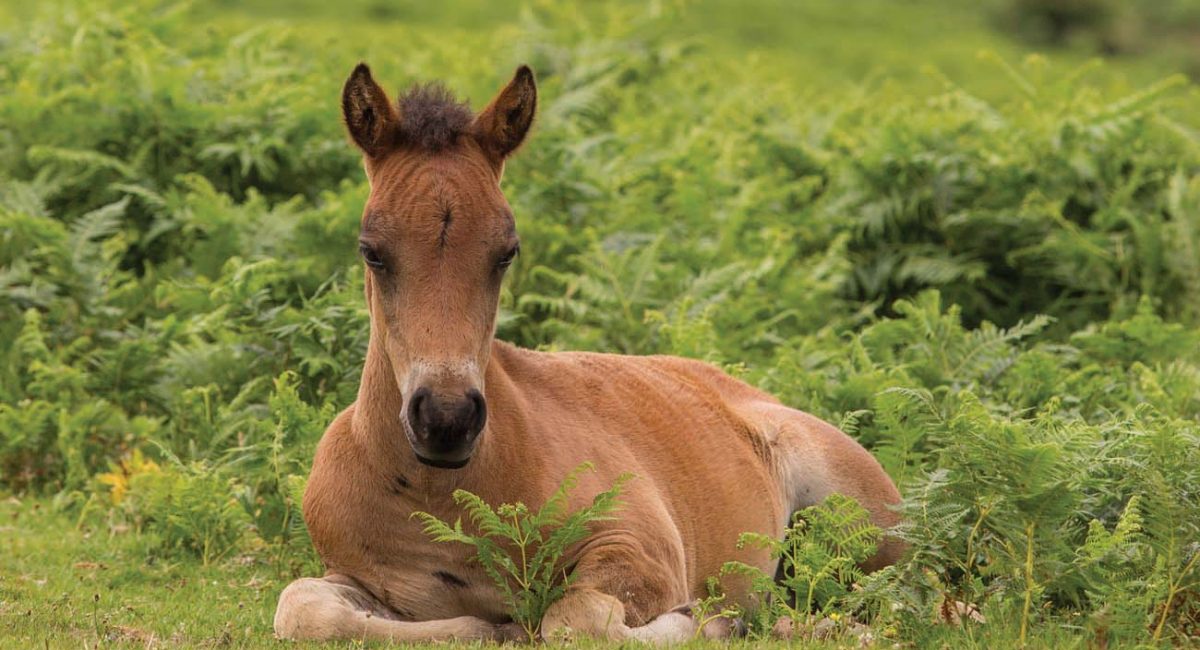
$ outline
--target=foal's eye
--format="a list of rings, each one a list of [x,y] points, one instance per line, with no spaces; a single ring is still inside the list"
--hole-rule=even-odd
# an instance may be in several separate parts
[[[515,246],[500,259],[497,264],[500,269],[504,269],[510,266],[519,253],[520,251],[520,245]]]
[[[370,267],[374,269],[383,269],[385,265],[383,261],[375,251],[366,244],[360,244],[360,253],[365,263]]]

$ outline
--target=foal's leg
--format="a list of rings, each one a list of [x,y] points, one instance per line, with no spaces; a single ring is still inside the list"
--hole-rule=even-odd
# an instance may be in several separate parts
[[[874,457],[853,439],[832,425],[812,415],[774,403],[760,402],[749,407],[749,418],[770,442],[776,459],[778,475],[791,512],[820,503],[833,492],[855,498],[868,512],[873,525],[886,529],[898,523],[899,515],[890,508],[900,501],[900,495],[895,485]],[[862,568],[871,571],[893,564],[900,559],[905,549],[904,543],[886,535],[880,542],[876,555],[865,562]]]
[[[713,621],[701,630],[687,603],[692,600],[684,575],[682,541],[671,535],[669,520],[663,519],[661,528],[643,527],[638,531],[618,530],[602,532],[590,541],[575,566],[575,579],[563,598],[551,605],[541,622],[542,636],[551,640],[561,635],[577,635],[618,641],[631,640],[665,643],[685,641],[696,637],[721,638],[728,636],[733,627],[730,621]],[[656,518],[653,507],[639,511],[631,520],[646,524]]]
[[[625,608],[622,602],[613,596],[594,589],[570,589],[563,599],[553,605],[542,620],[542,635],[550,641],[561,635],[577,635],[617,641],[636,640],[659,644],[686,642],[695,638],[722,639],[735,635],[735,623],[726,619],[720,619],[704,622],[703,628],[693,614],[690,606],[681,606],[665,612],[641,626],[632,627],[625,624]]]
[[[277,638],[295,640],[381,640],[401,642],[456,640],[505,640],[520,637],[520,629],[510,625],[498,625],[469,616],[427,621],[406,621],[348,577],[340,575],[331,575],[324,578],[303,578],[290,583],[281,594],[274,621],[274,628]]]

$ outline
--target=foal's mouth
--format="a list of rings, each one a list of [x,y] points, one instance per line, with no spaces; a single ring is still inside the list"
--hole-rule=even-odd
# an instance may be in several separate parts
[[[443,469],[460,469],[466,466],[471,461],[471,456],[469,455],[462,459],[455,460],[443,459],[436,459],[424,457],[414,449],[414,454],[419,462],[427,466]]]

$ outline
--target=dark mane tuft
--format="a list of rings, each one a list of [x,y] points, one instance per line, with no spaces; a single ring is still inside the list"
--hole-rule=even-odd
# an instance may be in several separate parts
[[[449,90],[439,83],[413,85],[398,98],[400,117],[400,139],[403,146],[434,152],[448,148],[456,143],[459,138],[468,132],[473,119],[473,114],[468,104],[455,98]]]

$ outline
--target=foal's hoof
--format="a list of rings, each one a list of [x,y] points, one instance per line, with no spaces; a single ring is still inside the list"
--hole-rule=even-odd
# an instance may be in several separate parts
[[[701,632],[702,638],[716,640],[744,637],[748,629],[740,618],[734,618],[723,616],[714,616],[704,622]],[[698,623],[698,614],[695,610],[696,603],[694,602],[676,608],[671,612],[686,615]]]
[[[746,624],[739,618],[718,617],[705,623],[702,632],[705,639],[722,639],[741,638],[745,636],[747,632]]]
[[[493,635],[489,639],[499,643],[527,643],[531,641],[528,635],[524,629],[520,624],[513,622],[508,623],[493,625]]]

